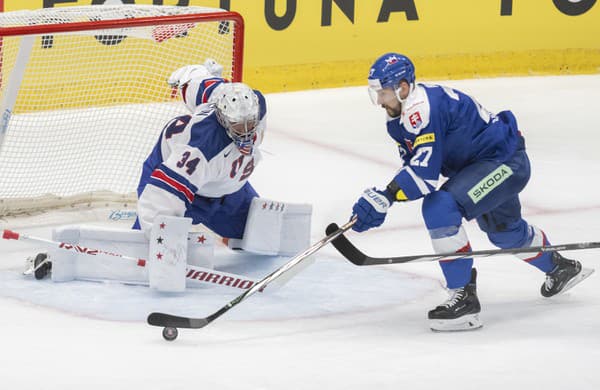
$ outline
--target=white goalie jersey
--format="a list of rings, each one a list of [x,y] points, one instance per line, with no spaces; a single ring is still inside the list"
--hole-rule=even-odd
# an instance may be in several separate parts
[[[260,119],[251,151],[240,151],[227,134],[226,130],[219,122],[212,105],[206,103],[211,93],[217,85],[225,81],[219,78],[205,80],[198,96],[199,103],[193,115],[185,115],[174,118],[165,126],[157,143],[144,164],[143,171],[138,190],[138,216],[141,229],[147,232],[157,215],[183,216],[188,206],[193,202],[195,197],[218,198],[238,191],[246,182],[261,159],[261,154],[258,147],[262,142],[266,125],[266,103],[263,95],[258,91],[254,91],[258,98],[260,109]]]

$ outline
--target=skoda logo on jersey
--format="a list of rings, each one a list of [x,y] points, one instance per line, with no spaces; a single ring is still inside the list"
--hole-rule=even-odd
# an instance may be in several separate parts
[[[503,164],[488,175],[468,191],[468,194],[474,204],[476,204],[493,190],[501,184],[506,180],[513,175],[513,170],[508,166]]]

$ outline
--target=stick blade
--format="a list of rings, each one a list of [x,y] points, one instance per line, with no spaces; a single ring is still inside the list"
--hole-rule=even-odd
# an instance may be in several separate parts
[[[186,317],[182,317],[168,314],[164,313],[154,312],[149,314],[147,318],[147,322],[149,325],[163,327],[186,328],[201,328],[207,325],[208,321],[205,319],[195,319]]]
[[[329,235],[333,233],[339,229],[339,226],[335,223],[330,223],[326,228],[326,235]]]
[[[354,264],[359,266],[364,265],[368,260],[366,255],[357,248],[342,234],[341,234],[332,241],[332,245],[348,260]],[[339,225],[332,223],[327,226],[326,230],[326,234],[329,235],[333,233],[339,229]]]

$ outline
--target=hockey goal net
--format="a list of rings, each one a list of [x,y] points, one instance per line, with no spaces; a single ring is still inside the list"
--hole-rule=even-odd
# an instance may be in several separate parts
[[[0,217],[81,203],[135,202],[135,192],[143,161],[153,146],[164,124],[171,118],[186,111],[166,81],[171,72],[184,65],[203,63],[206,58],[212,58],[224,66],[224,77],[234,81],[242,80],[243,20],[239,14],[218,9],[198,7],[121,5],[117,6],[83,6],[0,13]]]

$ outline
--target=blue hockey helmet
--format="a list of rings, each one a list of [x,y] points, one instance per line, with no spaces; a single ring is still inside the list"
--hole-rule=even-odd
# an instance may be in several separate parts
[[[410,59],[402,54],[394,53],[386,53],[377,59],[371,67],[368,78],[369,87],[374,90],[378,90],[388,88],[395,90],[399,87],[400,81],[405,80],[412,85],[415,81],[415,69],[414,65]]]

